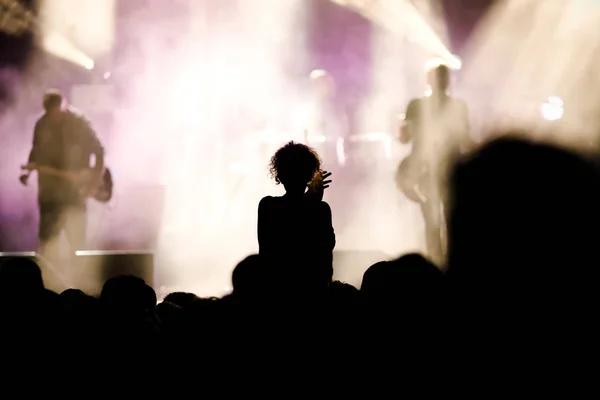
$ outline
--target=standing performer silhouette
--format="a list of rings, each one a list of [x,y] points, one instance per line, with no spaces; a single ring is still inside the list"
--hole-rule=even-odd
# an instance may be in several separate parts
[[[468,110],[465,102],[448,94],[450,82],[450,69],[445,65],[439,65],[427,71],[429,90],[426,96],[410,101],[405,114],[405,120],[400,132],[400,141],[404,144],[412,143],[412,154],[400,164],[398,173],[399,185],[408,197],[420,204],[425,224],[425,236],[428,256],[437,263],[444,263],[444,247],[443,242],[445,221],[444,209],[447,205],[447,176],[452,163],[461,153],[471,147],[471,140],[469,134],[469,125]]]
[[[85,248],[87,223],[86,200],[97,187],[102,178],[104,167],[104,150],[89,122],[83,116],[73,109],[66,107],[61,92],[50,90],[43,96],[43,105],[45,112],[35,125],[32,148],[26,165],[21,168],[28,171],[38,170],[38,203],[40,215],[38,237],[38,252],[52,261],[58,259],[56,243],[61,232],[65,232],[70,245],[72,254]],[[26,185],[29,174],[21,176],[22,183]],[[86,172],[86,178],[79,178],[81,172]],[[94,166],[89,166],[93,154]]]

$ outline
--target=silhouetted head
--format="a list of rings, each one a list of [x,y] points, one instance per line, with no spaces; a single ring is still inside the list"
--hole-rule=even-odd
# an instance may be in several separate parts
[[[97,304],[97,300],[93,297],[86,294],[82,291],[78,289],[67,289],[60,294],[60,299],[63,309],[69,312],[81,312],[79,313],[93,312]]]
[[[428,84],[430,88],[433,93],[440,92],[444,92],[449,89],[450,81],[450,68],[446,65],[442,64],[432,68],[428,70],[427,77]]]
[[[0,266],[0,294],[5,295],[11,293],[29,294],[40,293],[44,291],[44,285],[40,268],[32,259],[21,257],[16,257],[5,260]]]
[[[149,311],[154,311],[156,306],[157,300],[156,295],[153,289],[145,283],[143,279],[132,276],[119,276],[108,280],[103,286],[100,299],[103,306],[107,311],[120,315],[127,315],[135,317],[142,317],[147,315]]]
[[[237,296],[247,296],[261,291],[264,285],[265,269],[259,255],[250,255],[243,260],[237,265],[232,274],[232,278],[233,294]]]
[[[164,302],[167,302],[178,306],[185,309],[188,308],[196,302],[199,298],[198,296],[192,293],[182,292],[174,292],[169,294],[164,298]]]
[[[300,196],[304,194],[308,185],[321,169],[321,161],[316,151],[304,144],[289,142],[277,151],[271,159],[270,166],[270,173],[274,180],[279,184],[283,184],[288,194]]]
[[[364,273],[360,291],[368,300],[379,301],[377,300],[387,301],[416,296],[429,299],[440,292],[443,276],[440,270],[431,262],[419,254],[409,254],[392,261],[379,262],[373,265]]]
[[[55,117],[60,115],[63,107],[64,100],[62,95],[60,91],[56,89],[50,89],[44,94],[42,104],[45,111],[48,116]]]
[[[333,304],[337,306],[341,306],[343,308],[347,307],[351,307],[358,304],[360,297],[360,293],[357,288],[349,284],[337,280],[332,282],[329,287],[329,292],[330,298]]]
[[[562,280],[569,276],[577,276],[584,281],[586,274],[596,271],[599,261],[597,237],[594,233],[600,225],[600,180],[595,168],[581,157],[553,146],[506,138],[492,142],[457,166],[452,179],[452,197],[448,227],[449,255],[448,260],[448,274],[453,277],[496,284],[503,281],[504,288],[533,280],[542,286],[541,280],[553,276]]]
[[[166,319],[171,319],[176,318],[181,315],[183,308],[177,305],[167,301],[163,301],[157,305],[157,313],[161,320]]]
[[[72,303],[78,303],[84,301],[86,301],[91,298],[93,299],[93,297],[86,295],[82,290],[70,288],[63,291],[60,295],[61,301]]]

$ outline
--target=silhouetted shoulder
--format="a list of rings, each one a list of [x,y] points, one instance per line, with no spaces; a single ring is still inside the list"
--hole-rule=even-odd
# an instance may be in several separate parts
[[[263,209],[266,207],[268,207],[275,202],[275,197],[271,196],[266,196],[262,198],[259,203],[259,210]]]
[[[34,126],[34,130],[38,130],[39,129],[46,123],[47,119],[46,115],[44,114],[37,119]]]
[[[91,123],[80,110],[74,108],[68,107],[67,112],[72,121],[83,126],[87,127],[91,127]]]
[[[332,214],[331,208],[329,204],[328,203],[324,201],[321,201],[316,204],[317,208],[318,206],[319,211],[326,215],[327,215],[331,216]]]
[[[70,106],[68,106],[66,111],[72,116],[78,118],[85,119],[85,118],[82,111],[74,107]]]
[[[42,121],[46,120],[48,118],[46,113],[44,112],[43,112],[39,114],[36,119],[36,124],[40,123]]]
[[[422,98],[417,98],[410,101],[407,107],[405,115],[405,120],[408,121],[414,120],[418,118],[419,111],[421,103]]]

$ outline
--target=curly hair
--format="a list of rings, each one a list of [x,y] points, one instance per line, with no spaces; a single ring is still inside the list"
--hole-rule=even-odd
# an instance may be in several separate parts
[[[270,164],[270,174],[277,184],[309,184],[321,169],[321,161],[317,152],[313,149],[303,144],[290,141],[276,152],[271,159]]]

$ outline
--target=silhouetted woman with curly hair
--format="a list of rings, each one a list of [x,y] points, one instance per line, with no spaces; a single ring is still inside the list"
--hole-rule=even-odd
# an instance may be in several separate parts
[[[259,253],[269,266],[274,267],[280,277],[288,279],[286,285],[297,284],[308,290],[327,287],[332,277],[332,253],[335,246],[335,237],[330,206],[322,200],[325,189],[331,181],[327,179],[331,174],[321,170],[321,162],[317,153],[309,147],[300,143],[289,142],[275,153],[270,162],[270,174],[276,182],[284,186],[286,193],[280,197],[267,196],[260,201],[258,211],[258,231]]]

